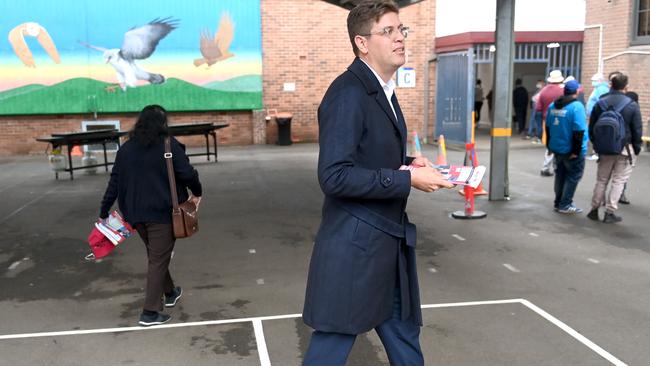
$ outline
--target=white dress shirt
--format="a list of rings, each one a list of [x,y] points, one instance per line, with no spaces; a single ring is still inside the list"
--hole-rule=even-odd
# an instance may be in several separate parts
[[[393,105],[391,100],[396,86],[395,81],[391,78],[388,83],[384,82],[377,72],[366,62],[362,59],[361,59],[370,69],[376,77],[382,87],[387,99],[390,106],[394,114],[396,120],[397,120],[397,116]]]

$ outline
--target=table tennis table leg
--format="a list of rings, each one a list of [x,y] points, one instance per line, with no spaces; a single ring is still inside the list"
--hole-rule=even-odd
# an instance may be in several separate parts
[[[206,148],[206,152],[207,160],[210,161],[210,146],[209,142],[208,133],[205,133],[204,136],[205,136]]]
[[[106,147],[106,141],[103,141],[102,143],[103,147],[104,161],[105,171],[108,172],[107,152]]]
[[[215,162],[218,162],[218,155],[217,144],[216,131],[213,131],[209,134],[211,134],[213,138],[214,148]]]
[[[67,145],[68,161],[69,165],[68,169],[70,174],[70,180],[72,180],[74,179],[73,174],[73,168],[71,154],[72,150],[74,146],[73,144],[69,144]]]

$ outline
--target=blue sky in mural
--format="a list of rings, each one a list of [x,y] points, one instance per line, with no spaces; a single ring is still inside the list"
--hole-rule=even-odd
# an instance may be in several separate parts
[[[179,27],[160,42],[155,53],[173,54],[178,53],[197,54],[201,29],[207,28],[212,34],[216,32],[223,12],[228,12],[235,23],[235,34],[231,48],[233,52],[256,53],[261,54],[260,0],[212,0],[176,1],[172,0],[154,1],[122,0],[73,0],[67,1],[33,0],[31,1],[2,1],[0,9],[3,19],[0,23],[0,56],[13,52],[6,37],[10,30],[22,22],[34,21],[46,28],[61,53],[87,54],[89,50],[79,44],[78,40],[87,42],[100,47],[109,48],[120,48],[123,40],[124,33],[133,27],[141,26],[156,18],[172,17],[179,20]],[[38,47],[31,47],[35,53],[42,52]],[[35,40],[29,39],[30,44]]]

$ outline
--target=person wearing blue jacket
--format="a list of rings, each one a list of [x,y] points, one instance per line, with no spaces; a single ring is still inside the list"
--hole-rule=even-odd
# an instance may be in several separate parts
[[[564,95],[555,100],[548,108],[546,128],[548,149],[554,153],[556,169],[554,189],[555,193],[554,207],[557,212],[565,214],[575,214],[584,211],[573,204],[573,197],[579,182],[583,176],[588,139],[588,131],[585,108],[583,104],[578,102],[577,95],[580,85],[575,79],[565,83]]]
[[[609,85],[607,81],[606,82],[602,73],[597,73],[591,78],[592,82],[593,90],[587,102],[586,108],[586,112],[589,117],[594,107],[600,98],[602,96],[610,91]]]

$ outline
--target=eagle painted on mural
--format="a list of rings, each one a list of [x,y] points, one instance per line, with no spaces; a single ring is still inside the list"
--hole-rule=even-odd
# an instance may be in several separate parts
[[[164,83],[166,79],[163,75],[145,71],[136,64],[135,60],[144,60],[150,57],[154,52],[158,43],[172,31],[178,27],[178,20],[169,17],[162,19],[156,18],[147,24],[139,27],[134,27],[125,33],[123,43],[121,49],[108,49],[91,45],[83,42],[79,42],[87,47],[103,52],[104,61],[110,64],[115,70],[119,85],[125,92],[127,87],[136,87],[138,80],[142,80],[147,81],[152,84],[160,84]]]
[[[228,13],[224,13],[221,18],[216,35],[213,36],[208,29],[203,29],[200,34],[200,51],[203,57],[194,60],[194,65],[198,67],[199,66],[205,64],[209,67],[218,62],[234,56],[229,50],[231,44],[234,36],[234,24],[229,14]]]

